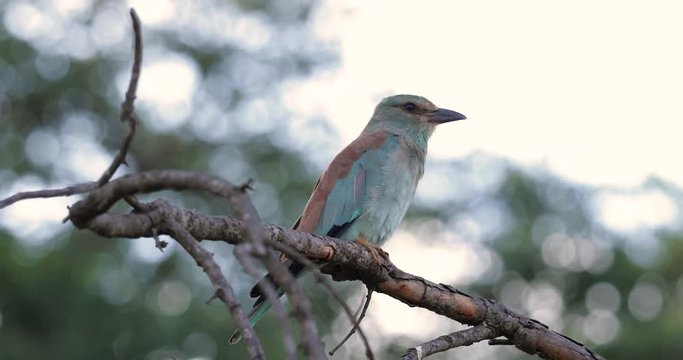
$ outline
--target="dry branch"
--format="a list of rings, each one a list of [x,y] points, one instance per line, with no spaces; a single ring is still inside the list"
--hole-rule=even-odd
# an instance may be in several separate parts
[[[72,196],[70,195],[85,193],[94,189],[98,186],[97,182],[87,182],[56,189],[47,189],[32,191],[19,192],[1,200],[0,201],[0,210],[19,201],[23,200],[39,198],[48,198],[66,196]]]
[[[486,324],[491,330],[491,339],[503,336],[520,350],[549,359],[602,359],[584,346],[560,334],[550,330],[545,325],[514,312],[496,301],[470,296],[447,285],[434,283],[420,277],[402,271],[393,265],[389,260],[375,257],[363,247],[351,242],[286,229],[273,225],[262,225],[265,242],[276,241],[287,245],[310,259],[321,259],[328,263],[324,270],[332,275],[336,281],[359,280],[364,282],[368,288],[388,295],[411,306],[421,307],[468,325]],[[180,171],[167,170],[127,175],[114,180],[91,192],[88,196],[71,207],[71,218],[76,226],[91,230],[105,237],[135,237],[149,236],[158,219],[172,217],[197,239],[222,241],[235,245],[240,243],[249,236],[244,222],[225,216],[210,216],[177,207],[165,202],[144,214],[131,214],[115,215],[104,212],[118,199],[138,191],[157,191],[162,189],[191,190],[212,190],[214,184],[221,180],[205,175]],[[160,228],[159,233],[169,234],[168,229]]]
[[[215,296],[227,305],[230,311],[244,335],[247,347],[253,359],[265,359],[259,339],[251,328],[242,308],[236,298],[234,292],[226,279],[217,263],[213,259],[213,255],[208,251],[198,244],[199,243],[186,229],[171,218],[165,218],[162,226],[170,233],[168,234],[178,241],[188,254],[190,254],[207,275],[215,289]]]
[[[477,342],[495,337],[497,333],[483,322],[472,327],[446,335],[442,336],[430,341],[409,349],[402,357],[401,360],[417,360],[439,352],[442,352],[455,347],[468,346]]]
[[[368,340],[365,334],[359,325],[363,318],[370,300],[371,292],[368,293],[368,297],[360,317],[356,319],[354,314],[342,296],[323,275],[320,269],[315,263],[298,252],[285,244],[280,242],[268,241],[268,244],[284,254],[289,258],[309,268],[316,279],[323,287],[340,305],[343,310],[352,322],[353,326],[347,337],[346,337],[328,353],[331,355],[356,331],[358,331],[365,349],[365,355],[368,360],[372,360],[375,358]]]
[[[121,105],[120,120],[125,121],[128,125],[128,131],[118,152],[109,166],[97,181],[99,186],[109,181],[121,164],[125,164],[128,151],[136,131],[137,119],[134,108],[134,102],[136,98],[137,85],[139,80],[142,61],[142,50],[143,52],[141,27],[139,18],[134,9],[130,9],[130,13],[134,35],[134,56],[128,88],[125,95],[125,98]]]

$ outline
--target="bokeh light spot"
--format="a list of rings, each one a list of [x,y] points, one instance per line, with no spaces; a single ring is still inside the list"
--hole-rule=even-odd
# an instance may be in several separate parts
[[[217,343],[213,338],[206,333],[202,332],[197,332],[189,334],[183,341],[182,346],[184,354],[191,359],[212,359],[216,358],[217,350]]]
[[[579,242],[578,251],[580,266],[587,271],[596,274],[602,273],[612,267],[614,260],[614,253],[611,247],[604,242],[597,239],[590,240],[584,240]]]
[[[0,224],[11,231],[12,235],[24,245],[33,247],[43,245],[61,231],[65,230],[61,225],[61,219],[65,216],[67,205],[74,200],[63,197],[47,199],[36,199],[18,202],[0,212]],[[0,190],[0,199],[20,191],[25,191],[55,187],[55,184],[47,184],[35,176],[25,176],[16,179],[9,187]]]
[[[48,81],[55,81],[60,79],[66,75],[70,67],[70,60],[66,56],[60,55],[48,55],[41,52],[35,59],[35,66],[38,73],[42,78]]]
[[[107,167],[111,161],[112,155],[109,155],[102,144],[89,137],[78,134],[70,136],[64,136],[61,138],[62,160],[55,169],[58,175],[68,179],[79,181],[91,181],[98,178]]]
[[[180,354],[179,350],[173,347],[169,346],[168,347],[164,347],[152,350],[144,358],[144,360],[159,360],[180,359],[185,358]]]
[[[629,294],[628,299],[628,307],[631,314],[640,321],[645,322],[653,320],[658,315],[662,308],[663,304],[663,295],[661,289],[656,285],[652,283],[644,281],[639,281],[634,287]]]
[[[100,294],[106,301],[113,305],[123,305],[129,302],[138,291],[138,285],[133,275],[125,268],[112,268],[112,269],[100,277]]]
[[[616,339],[620,329],[620,322],[613,312],[603,310],[591,311],[583,320],[583,331],[585,336],[593,342],[599,345],[606,344]]]
[[[176,2],[169,0],[128,0],[128,7],[135,8],[142,22],[147,26],[151,26],[158,25],[171,19],[176,15]]]
[[[87,60],[93,57],[96,53],[97,49],[91,40],[89,28],[83,25],[73,23],[69,26],[65,35],[64,36],[65,41],[61,44],[69,55],[79,60]]]
[[[160,314],[168,316],[177,316],[183,314],[189,308],[191,301],[191,293],[187,286],[182,282],[174,280],[170,280],[163,283],[159,288],[157,295],[157,309]]]
[[[57,136],[53,131],[46,129],[38,129],[31,132],[25,143],[25,151],[27,156],[30,161],[37,165],[42,166],[48,165],[54,163],[59,158],[60,150],[60,144]]]
[[[678,209],[674,201],[667,195],[660,190],[647,190],[642,192],[628,193],[605,192],[596,197],[594,206],[596,214],[600,222],[612,229],[618,231],[633,231],[645,228],[656,228],[670,223],[675,219],[678,214]]]
[[[155,116],[145,120],[147,126],[158,131],[168,131],[176,128],[184,123],[192,106],[193,98],[200,77],[197,65],[194,60],[185,55],[174,53],[157,55],[157,58],[149,61],[148,65],[143,66],[142,72],[145,76],[140,80],[138,95],[141,106],[152,110]],[[127,86],[129,75],[126,71],[120,79],[121,94]]]
[[[6,5],[4,16],[4,23],[9,32],[18,38],[28,40],[47,37],[54,39],[55,35],[60,36],[61,28],[56,25],[55,20],[49,17],[37,7],[26,1],[13,1]]]
[[[121,12],[118,4],[108,3],[103,5],[95,16],[92,21],[91,28],[90,37],[92,41],[98,48],[103,49],[113,46],[117,46],[125,37],[129,29],[127,24],[121,20],[120,16]]]
[[[83,15],[91,10],[93,2],[86,0],[50,0],[50,5],[60,16],[65,17],[77,17]]]
[[[574,270],[579,270],[579,265],[577,255],[577,248],[575,239],[572,238],[560,233],[554,233],[546,238],[543,242],[542,247],[542,256],[544,261],[547,265],[559,268]]]
[[[614,312],[618,311],[621,303],[621,296],[615,286],[609,283],[602,282],[591,286],[586,293],[585,303],[588,310],[598,310],[600,309]]]
[[[548,325],[554,328],[562,328],[561,317],[562,310],[564,309],[564,302],[558,289],[553,285],[547,282],[536,282],[525,288],[524,299],[524,304],[527,311],[531,317]]]

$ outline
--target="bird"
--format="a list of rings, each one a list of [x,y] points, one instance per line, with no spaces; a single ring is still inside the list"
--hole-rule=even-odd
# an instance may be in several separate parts
[[[441,124],[466,119],[461,113],[436,106],[426,98],[415,95],[400,94],[383,98],[376,107],[371,118],[358,137],[337,154],[319,178],[301,215],[292,227],[296,230],[356,242],[366,247],[382,246],[402,220],[414,196],[418,183],[424,172],[428,141],[437,126]],[[256,300],[249,314],[249,321],[252,328],[267,312],[271,306],[258,286],[253,286],[249,295]],[[305,273],[306,267],[292,260],[284,260],[293,276],[298,278]],[[232,344],[237,343],[242,337],[237,329],[228,342]],[[272,277],[266,276],[273,285]]]

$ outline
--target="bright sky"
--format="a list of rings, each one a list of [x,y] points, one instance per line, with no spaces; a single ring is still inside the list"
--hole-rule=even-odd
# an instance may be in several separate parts
[[[683,167],[680,162],[683,127],[683,47],[679,46],[683,38],[683,3],[676,1],[581,1],[564,2],[535,0],[441,1],[418,2],[383,0],[379,1],[326,1],[316,16],[315,31],[339,42],[341,65],[294,86],[288,102],[296,112],[326,115],[334,124],[347,142],[355,137],[368,119],[375,103],[383,96],[395,93],[413,93],[425,96],[437,104],[466,114],[472,120],[442,127],[431,140],[430,151],[433,156],[452,158],[480,150],[512,159],[523,164],[545,166],[566,178],[590,184],[634,187],[654,173],[683,187]]]

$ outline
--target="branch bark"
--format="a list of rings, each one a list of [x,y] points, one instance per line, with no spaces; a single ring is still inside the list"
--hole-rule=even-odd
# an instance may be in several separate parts
[[[490,331],[490,339],[505,337],[510,343],[522,351],[548,359],[602,359],[580,343],[551,330],[544,324],[516,313],[496,301],[471,296],[445,284],[438,284],[399,269],[387,259],[375,257],[365,248],[352,242],[290,230],[274,225],[261,225],[264,242],[279,242],[287,245],[310,259],[323,260],[328,263],[322,270],[330,274],[336,281],[361,280],[370,289],[386,294],[408,305],[421,307],[468,325],[485,324]],[[124,237],[133,238],[151,236],[153,228],[162,234],[174,235],[171,230],[163,226],[162,219],[171,218],[186,229],[195,239],[221,241],[235,245],[250,237],[245,222],[224,216],[209,216],[195,211],[183,209],[166,202],[158,202],[153,209],[143,214],[111,214],[106,212],[118,199],[140,192],[160,191],[164,189],[187,190],[203,190],[221,196],[228,196],[214,188],[223,181],[206,175],[174,170],[164,170],[126,175],[116,179],[89,193],[87,197],[73,205],[70,210],[70,218],[77,227],[90,230],[106,237]]]
[[[485,323],[481,323],[472,327],[443,336],[409,349],[402,357],[401,360],[417,360],[439,352],[442,352],[455,347],[468,346],[474,343],[491,338],[496,336],[495,330],[491,328]]]

